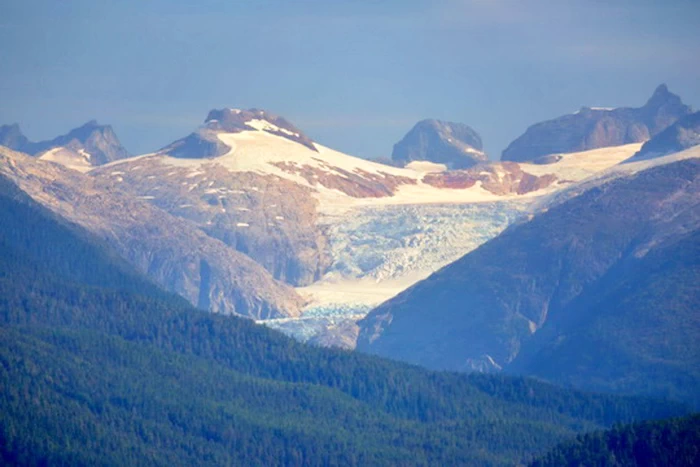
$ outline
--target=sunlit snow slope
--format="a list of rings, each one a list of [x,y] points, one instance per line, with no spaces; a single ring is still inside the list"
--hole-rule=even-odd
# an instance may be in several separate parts
[[[519,219],[528,216],[538,200],[627,159],[640,148],[638,144],[553,156],[547,165],[494,162],[463,170],[444,171],[441,165],[415,162],[401,169],[353,157],[312,142],[289,123],[264,111],[213,110],[203,128],[159,152],[110,163],[91,172],[174,214],[196,223],[201,229],[263,264],[276,278],[295,285],[308,302],[302,318],[266,321],[271,325],[304,339],[364,315],[368,310],[482,244]]]

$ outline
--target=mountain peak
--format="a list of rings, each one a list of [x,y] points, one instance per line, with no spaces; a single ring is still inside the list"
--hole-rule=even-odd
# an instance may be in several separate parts
[[[471,167],[481,162],[487,161],[487,156],[482,152],[483,147],[481,138],[478,133],[466,124],[432,119],[426,119],[420,121],[406,134],[402,140],[395,145],[392,154],[392,160],[405,165],[412,161],[423,160],[447,165],[451,169],[462,169]]]
[[[663,83],[658,86],[657,87],[654,92],[654,95],[659,94],[670,94],[670,93],[666,84],[664,83]]]
[[[585,107],[578,112],[535,124],[528,128],[525,133],[512,142],[502,153],[502,160],[520,162],[531,161],[547,155],[574,152],[646,141],[658,134],[692,111],[690,107],[684,104],[679,96],[670,92],[666,84],[660,84],[644,106],[633,108],[623,107],[610,109]]]
[[[11,149],[22,152],[26,152],[29,141],[23,133],[17,123],[6,125],[0,125],[0,145],[5,146]]]
[[[652,95],[647,102],[644,107],[649,108],[656,109],[664,105],[683,106],[681,99],[679,96],[670,92],[666,84],[660,84],[655,90]]]
[[[121,144],[111,126],[98,124],[97,120],[90,120],[81,126],[53,139],[39,142],[32,142],[22,135],[17,124],[0,127],[0,143],[16,150],[78,170],[84,171],[90,168],[130,156],[126,150]]]
[[[90,138],[94,138],[99,134],[110,137],[112,139],[116,139],[113,129],[110,125],[101,125],[94,119],[93,119],[76,128],[65,135],[57,138],[53,141],[62,140],[68,140],[75,139],[82,143],[86,143]]]
[[[208,129],[216,131],[233,132],[256,130],[268,132],[295,141],[316,151],[312,140],[305,135],[297,128],[287,120],[275,114],[261,109],[253,108],[245,110],[233,108],[225,108],[223,109],[215,109],[210,111],[205,121],[205,125]]]
[[[96,119],[91,119],[81,126],[78,128],[91,128],[98,127],[100,126],[97,121]]]
[[[261,109],[253,108],[245,110],[234,108],[222,108],[209,111],[203,126],[186,137],[172,143],[158,152],[172,157],[194,159],[217,157],[225,154],[231,149],[218,138],[218,133],[239,133],[245,131],[260,131],[282,137],[300,144],[314,151],[318,152],[312,140],[305,135],[297,128],[284,118],[270,112]]]

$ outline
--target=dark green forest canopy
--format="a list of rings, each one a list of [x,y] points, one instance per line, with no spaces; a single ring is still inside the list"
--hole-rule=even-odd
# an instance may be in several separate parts
[[[196,311],[181,298],[164,293],[126,265],[101,242],[35,204],[6,180],[0,178],[0,403],[0,449],[5,463],[34,464],[351,464],[509,464],[529,459],[579,432],[603,429],[615,423],[682,415],[688,410],[678,404],[573,391],[522,378],[430,372],[416,367],[354,353],[308,347],[249,321]]]
[[[533,467],[572,465],[593,466],[597,465],[614,466],[665,466],[688,467],[700,465],[700,413],[691,416],[667,420],[642,422],[623,426],[617,426],[611,430],[580,435],[573,441],[564,443],[532,463]]]

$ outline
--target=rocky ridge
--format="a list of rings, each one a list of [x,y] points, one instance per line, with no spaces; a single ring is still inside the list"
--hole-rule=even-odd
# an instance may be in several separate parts
[[[79,171],[87,171],[93,167],[105,164],[113,161],[130,157],[130,155],[121,144],[113,129],[110,125],[101,125],[93,120],[65,134],[48,141],[31,142],[23,134],[17,124],[0,126],[0,144],[14,150],[35,156],[41,159],[58,163]]]
[[[652,159],[683,150],[700,144],[700,112],[695,112],[680,119],[666,129],[655,136],[644,144],[638,153],[627,161],[634,161]]]
[[[501,160],[518,162],[535,161],[551,154],[566,153],[646,141],[663,131],[679,119],[691,113],[691,108],[681,102],[680,97],[670,92],[666,86],[662,84],[656,90],[644,106],[637,108],[617,108],[613,109],[584,107],[577,112],[533,125],[522,135],[515,140],[503,151]]]

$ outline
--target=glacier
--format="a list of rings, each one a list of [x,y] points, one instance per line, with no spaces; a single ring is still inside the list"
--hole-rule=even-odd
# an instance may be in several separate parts
[[[529,216],[533,200],[523,199],[511,199],[494,202],[367,206],[359,206],[340,212],[324,214],[320,221],[330,241],[332,265],[321,280],[309,286],[296,289],[309,301],[300,317],[259,321],[302,341],[307,341],[330,326],[336,326],[347,320],[357,321],[366,315],[371,309],[496,236],[513,223]]]

